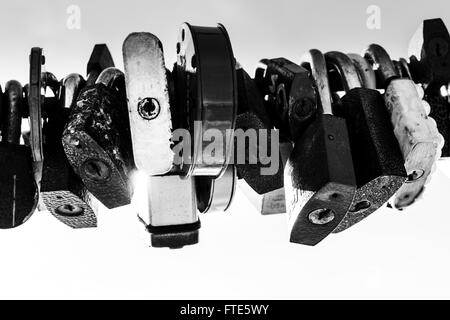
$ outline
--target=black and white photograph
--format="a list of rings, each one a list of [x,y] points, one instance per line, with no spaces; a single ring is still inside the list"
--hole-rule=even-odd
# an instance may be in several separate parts
[[[276,301],[325,300],[450,300],[450,105],[450,3],[446,0],[413,1],[361,0],[201,0],[179,1],[136,0],[118,1],[94,0],[0,0],[0,300],[167,300],[166,313],[150,317],[156,319],[281,319]]]

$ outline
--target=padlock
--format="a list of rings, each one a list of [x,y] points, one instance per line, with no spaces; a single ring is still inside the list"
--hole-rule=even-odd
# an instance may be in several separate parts
[[[285,192],[284,187],[279,188],[262,194],[257,193],[253,188],[246,183],[244,179],[239,180],[239,189],[242,190],[246,197],[253,205],[257,210],[257,211],[263,215],[282,214],[286,213]],[[293,148],[293,145],[291,141],[286,139],[280,139],[279,145],[280,157],[280,161],[282,165],[283,170]]]
[[[424,20],[417,30],[415,34],[410,40],[408,53],[410,61],[408,67],[410,71],[411,77],[415,82],[422,85],[425,91],[424,99],[429,103],[431,107],[430,116],[436,121],[439,132],[443,135],[445,142],[442,152],[442,157],[450,157],[450,103],[447,96],[443,96],[440,89],[445,87],[448,91],[450,80],[450,35],[444,23],[441,19],[431,19],[429,20]]]
[[[381,94],[376,90],[363,88],[358,72],[350,58],[341,52],[333,51],[325,54],[326,61],[330,69],[334,69],[341,77],[343,86],[346,93],[344,97],[340,99],[339,103],[334,104],[333,111],[335,115],[346,119],[357,186],[357,190],[351,208],[339,225],[333,232],[340,232],[359,222],[381,207],[393,196],[406,180],[406,173],[403,158],[390,121],[390,116],[385,106]]]
[[[313,82],[310,77],[309,71],[302,67],[284,58],[277,58],[275,59],[262,59],[255,73],[255,82],[264,101],[265,110],[271,119],[274,127],[280,131],[279,147],[281,164],[280,173],[282,172],[293,148],[292,144],[315,118],[317,107],[316,96]],[[249,200],[257,209],[262,215],[273,214],[286,213],[285,194],[283,187],[260,194],[256,192],[243,181],[240,186]]]
[[[444,140],[437,130],[436,123],[427,113],[413,81],[409,79],[399,77],[387,52],[380,45],[371,44],[365,52],[365,58],[377,66],[376,71],[382,87],[386,88],[384,95],[385,104],[390,114],[392,124],[394,128],[394,133],[398,141],[405,162],[405,166],[408,176],[406,183],[400,188],[395,197],[394,206],[400,209],[411,205],[422,192],[425,185],[435,167],[436,162],[440,155]]]
[[[128,179],[134,166],[132,155],[124,77],[122,71],[115,69],[105,69],[98,77],[95,85],[85,87],[80,93],[76,102],[72,108],[62,139],[65,153],[74,170],[80,177],[87,189],[103,204],[110,209],[130,204],[131,198],[131,185]]]
[[[1,183],[0,198],[0,228],[3,229],[13,228],[19,226],[28,220],[37,207],[39,197],[39,193],[33,170],[31,150],[29,146],[20,144],[21,126],[22,119],[21,110],[24,104],[21,84],[17,81],[10,81],[6,83],[5,91],[0,100],[2,100],[2,109],[0,121],[1,125],[2,138],[0,144],[0,179]]]
[[[238,98],[237,93],[236,64],[228,34],[224,26],[220,24],[216,27],[194,26],[184,22],[179,33],[177,48],[177,62],[175,66],[174,73],[176,95],[175,121],[180,121],[176,128],[186,128],[191,132],[190,154],[180,167],[183,175],[218,177],[225,171],[229,161],[234,132]],[[209,153],[205,151],[212,142],[205,138],[208,130],[214,130],[220,137],[220,141],[213,141],[223,149]],[[188,144],[183,147],[188,148]]]
[[[93,49],[87,65],[87,72],[86,85],[90,86],[95,84],[98,77],[103,70],[107,68],[115,66],[110,52],[106,44],[96,44]]]
[[[276,146],[280,144],[280,139],[272,141],[272,135],[270,131],[274,127],[269,114],[264,105],[262,95],[259,91],[255,83],[243,68],[238,66],[236,71],[237,75],[238,91],[238,111],[236,119],[236,131],[241,130],[244,135],[248,132],[252,132],[256,133],[253,142],[249,141],[245,146],[245,161],[242,162],[239,158],[241,155],[238,149],[238,141],[235,140],[234,162],[237,168],[238,175],[239,179],[243,179],[257,194],[262,195],[283,188],[283,166],[280,153],[273,156],[278,158],[278,164],[275,175],[264,175],[261,171],[273,165],[269,162],[264,161],[258,156],[262,153],[260,149],[263,144],[266,146],[266,150],[270,150],[274,149],[272,145]],[[259,134],[265,131],[265,135]]]
[[[123,55],[130,121],[135,162],[138,170],[136,186],[135,202],[138,210],[138,217],[145,225],[147,230],[151,235],[151,246],[177,248],[197,243],[199,234],[200,222],[198,218],[195,194],[194,177],[181,178],[177,173],[172,172],[176,167],[174,163],[174,153],[172,149],[172,121],[172,114],[176,112],[171,106],[172,101],[169,94],[169,88],[168,73],[165,66],[162,45],[158,38],[150,33],[132,33],[125,40],[123,46]]]
[[[325,238],[339,225],[351,206],[356,190],[356,183],[348,133],[345,119],[333,115],[330,87],[328,82],[327,69],[324,55],[318,50],[311,50],[304,56],[302,66],[310,68],[315,82],[318,94],[318,112],[315,120],[306,130],[294,144],[294,148],[287,162],[284,173],[284,184],[286,196],[286,205],[289,218],[290,236],[291,242],[309,245],[315,245]]]
[[[57,79],[52,77],[52,84],[44,80],[44,87],[51,84],[51,88],[57,101],[53,102],[51,106],[48,105],[48,98],[44,99],[43,108],[46,114],[45,121],[43,125],[44,151],[43,173],[41,184],[41,197],[45,206],[52,215],[65,224],[73,228],[88,228],[97,226],[97,218],[96,213],[98,201],[93,197],[83,184],[81,180],[74,172],[65,155],[61,139],[64,128],[67,122],[71,107],[75,102],[76,98],[84,83],[81,76],[77,74],[70,74],[61,81],[61,87],[56,90],[54,80]]]
[[[266,97],[265,105],[268,112],[272,118],[275,127],[280,130],[282,136],[288,137],[292,142],[297,139],[309,124],[311,124],[315,117],[317,109],[317,105],[313,82],[310,78],[309,71],[302,67],[284,58],[277,58],[275,59],[265,59],[261,60],[255,74],[255,82],[258,86],[262,95]]]

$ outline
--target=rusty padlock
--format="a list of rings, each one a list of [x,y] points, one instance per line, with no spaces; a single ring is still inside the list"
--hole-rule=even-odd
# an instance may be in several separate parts
[[[129,204],[131,200],[132,187],[129,181],[129,175],[133,169],[134,165],[132,157],[130,132],[129,131],[124,76],[120,70],[107,68],[98,77],[95,85],[86,87],[81,91],[75,104],[72,105],[72,109],[62,139],[65,153],[74,170],[80,177],[87,189],[102,203],[107,207],[111,209]]]

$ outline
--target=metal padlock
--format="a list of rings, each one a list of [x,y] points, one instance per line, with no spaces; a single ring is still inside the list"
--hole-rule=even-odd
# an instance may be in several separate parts
[[[255,83],[242,67],[238,66],[236,71],[237,75],[238,91],[238,111],[236,119],[236,133],[239,129],[243,135],[248,131],[257,133],[253,141],[245,145],[245,161],[243,162],[237,157],[242,156],[238,150],[238,145],[239,141],[236,141],[234,156],[234,162],[237,167],[238,177],[243,179],[256,193],[262,195],[283,188],[283,166],[280,153],[275,156],[278,160],[278,165],[274,175],[262,174],[262,171],[271,166],[270,162],[264,163],[260,157],[257,156],[261,154],[261,145],[265,145],[267,150],[271,150],[280,143],[279,135],[277,136],[278,140],[273,141],[271,131],[274,127],[268,112],[264,105],[262,96]],[[266,132],[265,136],[259,133]]]
[[[43,108],[46,114],[45,120],[43,125],[44,151],[43,173],[41,184],[41,197],[45,207],[49,210],[52,215],[65,224],[73,228],[88,228],[97,226],[97,218],[96,213],[97,205],[97,201],[90,193],[83,184],[81,180],[74,172],[65,155],[62,143],[62,134],[65,126],[68,120],[71,106],[75,103],[76,98],[84,83],[79,80],[83,78],[77,74],[70,74],[61,81],[61,88],[56,91],[53,86],[52,90],[57,98],[49,107],[47,97],[44,101]],[[45,86],[50,85],[47,80]]]
[[[135,197],[139,217],[151,234],[151,245],[155,247],[164,247],[177,248],[197,243],[200,225],[197,213],[195,194],[194,177],[182,178],[175,173],[170,174],[175,167],[172,146],[172,112],[169,91],[168,73],[165,66],[162,45],[158,38],[150,33],[131,33],[123,43],[123,55],[130,121],[135,162],[143,181],[139,183]]]
[[[297,139],[309,124],[314,120],[317,110],[317,105],[313,82],[310,78],[310,74],[308,70],[284,58],[278,58],[274,59],[262,59],[255,75],[255,82],[257,83],[262,95],[266,97],[265,105],[268,112],[273,120],[274,126],[280,130],[282,135],[293,141]]]
[[[0,180],[1,184],[0,199],[0,229],[7,229],[19,226],[28,220],[37,208],[39,193],[38,187],[34,175],[31,150],[29,146],[20,144],[21,128],[22,116],[21,112],[24,103],[23,98],[22,85],[17,81],[10,81],[6,83],[5,90],[1,97],[2,103],[1,107],[2,109],[0,121],[2,137],[0,144]]]
[[[73,104],[69,118],[62,139],[65,153],[74,170],[80,177],[87,189],[103,204],[110,209],[126,205],[131,202],[132,187],[129,181],[129,175],[134,167],[132,154],[126,98],[124,76],[121,70],[106,68],[98,77],[95,85],[85,87],[80,93],[75,104]]]
[[[359,222],[381,207],[393,196],[406,180],[406,173],[403,158],[390,121],[390,116],[384,104],[383,96],[376,90],[363,88],[360,79],[359,74],[352,61],[348,56],[341,52],[333,51],[325,54],[327,64],[339,74],[346,94],[338,103],[334,104],[333,109],[335,115],[346,119],[357,185],[356,194],[349,212],[333,232],[340,232]]]
[[[408,176],[406,183],[399,189],[394,202],[395,207],[403,208],[412,204],[422,192],[425,184],[434,170],[436,162],[440,155],[444,140],[437,130],[436,122],[428,116],[414,83],[409,79],[399,77],[387,52],[380,45],[371,44],[365,52],[365,58],[378,67],[376,71],[382,87],[386,88],[384,95],[385,103],[391,117],[391,122],[394,128],[394,133],[397,139],[405,161],[405,166]]]
[[[424,98],[431,106],[430,116],[436,121],[439,132],[443,135],[445,142],[442,152],[442,157],[450,157],[450,102],[448,96],[443,96],[441,92],[441,88],[448,90],[450,82],[450,35],[444,23],[441,19],[430,19],[423,21],[410,41],[408,53],[410,57],[408,67],[412,79],[417,83],[423,86],[425,93]]]
[[[294,144],[294,148],[285,167],[284,178],[287,212],[289,216],[290,236],[291,242],[309,245],[315,245],[329,235],[342,221],[352,204],[356,190],[356,182],[347,128],[345,119],[333,115],[330,87],[328,81],[327,68],[324,55],[318,50],[310,50],[303,58],[303,66],[311,69],[312,75],[315,81],[318,94],[318,113],[315,120]]]

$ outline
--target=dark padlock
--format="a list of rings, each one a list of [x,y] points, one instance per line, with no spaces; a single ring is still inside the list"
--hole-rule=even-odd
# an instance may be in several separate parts
[[[423,21],[410,41],[408,53],[410,57],[409,67],[411,78],[417,83],[422,84],[425,91],[424,99],[429,103],[431,107],[430,116],[436,121],[439,132],[443,135],[445,142],[442,152],[442,157],[450,157],[450,103],[448,97],[441,94],[442,86],[448,90],[450,82],[450,35],[444,22],[440,19],[431,19]]]
[[[413,81],[407,78],[400,78],[390,57],[383,47],[372,43],[365,52],[365,57],[368,61],[377,66],[376,71],[379,86],[385,88],[384,98],[386,106],[390,114],[391,122],[405,162],[405,168],[408,175],[407,181],[397,192],[394,202],[395,207],[400,209],[409,206],[421,195],[425,185],[434,169],[444,143],[444,139],[437,129],[436,123],[428,114],[423,102]]]
[[[255,75],[255,82],[258,86],[261,92],[266,98],[265,104],[268,112],[273,120],[274,125],[283,135],[293,141],[295,141],[310,123],[314,120],[317,110],[317,105],[313,81],[311,80],[309,71],[302,67],[284,58],[278,58],[274,59],[264,59],[260,61],[260,65],[257,69]]]
[[[102,203],[108,208],[115,208],[129,204],[131,199],[131,186],[128,176],[134,166],[132,158],[131,141],[129,127],[124,78],[123,72],[116,69],[105,69],[98,77],[96,84],[92,86],[88,86],[81,91],[71,111],[62,139],[64,150],[67,157],[74,170],[80,177],[87,189]]]
[[[70,74],[61,81],[61,88],[55,89],[55,83],[52,84],[47,81],[43,81],[45,87],[50,84],[54,95],[57,99],[49,103],[47,97],[44,101],[43,108],[46,114],[45,120],[43,125],[44,151],[43,173],[41,183],[41,197],[45,206],[53,216],[65,224],[73,228],[88,228],[97,226],[97,217],[94,211],[96,207],[96,199],[89,193],[79,177],[75,174],[65,155],[61,139],[64,128],[68,120],[70,109],[83,85],[82,76],[75,74]],[[56,78],[51,77],[53,82]],[[65,102],[60,102],[61,98]]]
[[[87,73],[86,84],[87,86],[94,85],[98,77],[103,70],[107,68],[115,66],[110,52],[106,44],[96,44],[94,47],[87,65]]]
[[[16,81],[9,81],[6,85],[5,92],[2,96],[2,118],[0,118],[2,137],[0,144],[0,180],[1,184],[0,195],[0,228],[5,229],[17,227],[27,221],[37,208],[39,193],[33,170],[31,150],[29,146],[20,144],[21,128],[21,123],[22,119],[21,110],[24,103],[23,98],[22,87],[20,83]]]
[[[261,145],[265,145],[267,150],[274,149],[272,145],[277,146],[280,140],[278,134],[273,142],[271,131],[274,127],[269,114],[265,107],[262,95],[257,87],[255,83],[243,68],[238,67],[236,71],[237,75],[238,105],[238,111],[236,119],[235,149],[234,156],[234,162],[237,168],[238,177],[244,179],[247,184],[257,193],[261,195],[279,189],[283,188],[283,166],[279,149],[277,155],[270,155],[274,159],[276,156],[279,160],[275,175],[262,174],[262,170],[266,169],[272,165],[270,162],[262,161],[261,154]],[[248,132],[255,132],[254,141],[247,144],[241,149],[245,149],[245,160],[243,163],[238,157],[243,155],[238,151],[239,145],[243,139],[238,139],[238,134],[244,135]],[[259,133],[267,133],[264,135]]]
[[[359,222],[381,207],[393,196],[406,180],[406,172],[404,166],[404,161],[390,121],[390,116],[384,104],[383,96],[376,90],[363,88],[358,72],[350,58],[343,53],[334,51],[324,54],[330,70],[334,69],[341,77],[343,86],[346,93],[339,103],[334,104],[333,109],[334,114],[345,119],[347,123],[354,168],[357,185],[357,189],[353,203],[349,211],[337,228],[333,232],[340,232]]]
[[[331,233],[342,221],[352,204],[356,190],[356,184],[349,138],[345,119],[333,115],[330,87],[328,81],[327,68],[324,55],[318,50],[310,50],[303,59],[303,66],[311,69],[312,75],[315,81],[318,94],[318,112],[315,120],[306,130],[294,144],[294,148],[287,162],[284,173],[284,184],[286,196],[286,203],[290,229],[290,241],[307,245],[316,245]]]

